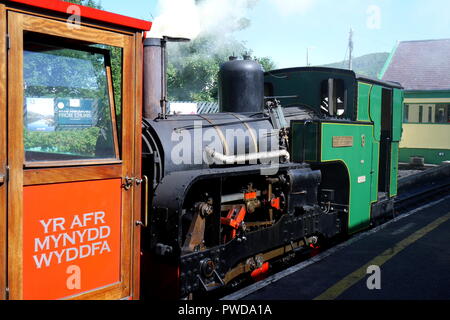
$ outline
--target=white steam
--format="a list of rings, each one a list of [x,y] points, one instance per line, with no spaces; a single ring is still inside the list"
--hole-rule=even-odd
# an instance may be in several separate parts
[[[158,4],[160,9],[161,14],[153,22],[153,27],[147,36],[160,38],[164,36],[189,38],[194,39],[201,34],[205,32],[212,33],[224,33],[238,29],[245,23],[245,15],[251,7],[255,5],[259,0],[201,0],[197,5],[195,0],[159,0]]]
[[[197,37],[201,30],[200,23],[199,12],[194,0],[159,0],[158,4],[160,8],[161,15],[154,19],[151,31],[147,35],[148,37],[157,38],[162,38],[163,36],[178,37],[183,37],[191,39]]]

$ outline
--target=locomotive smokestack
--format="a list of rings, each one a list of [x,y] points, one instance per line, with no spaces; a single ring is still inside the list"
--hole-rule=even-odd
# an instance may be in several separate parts
[[[162,39],[158,38],[147,38],[144,43],[144,113],[144,118],[153,119],[160,117],[165,118],[167,111],[168,94],[167,85],[167,42],[187,42],[191,40],[184,38],[177,38],[164,36]]]
[[[163,103],[165,103],[166,97],[166,83],[165,79],[166,75],[165,68],[165,42],[163,39],[155,38],[147,38],[144,43],[144,79],[143,102],[144,108],[143,112],[144,118],[151,119],[155,119],[162,113]]]

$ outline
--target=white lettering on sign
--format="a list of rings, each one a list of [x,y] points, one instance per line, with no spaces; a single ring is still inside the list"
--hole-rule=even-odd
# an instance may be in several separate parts
[[[81,105],[81,100],[79,99],[70,99],[69,103],[70,107],[80,107]]]
[[[44,237],[34,239],[34,252],[37,253],[33,257],[36,266],[39,270],[43,267],[49,267],[53,264],[59,264],[102,254],[112,252],[108,240],[111,234],[111,230],[110,226],[106,225],[105,212],[93,212],[80,215],[74,215],[70,222],[63,218],[55,218],[39,221],[45,234],[49,234]],[[50,234],[48,233],[60,232],[56,234]],[[83,228],[82,230],[73,230]]]

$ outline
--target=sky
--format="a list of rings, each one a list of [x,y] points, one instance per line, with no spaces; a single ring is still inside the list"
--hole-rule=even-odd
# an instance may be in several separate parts
[[[342,61],[347,52],[350,29],[353,29],[354,57],[377,52],[391,52],[398,41],[450,38],[450,1],[446,0],[278,0],[204,0],[227,3],[236,7],[235,12],[249,18],[251,23],[248,28],[234,33],[234,37],[243,42],[253,51],[253,55],[261,57],[270,57],[279,68],[302,66],[306,65],[307,50],[309,53],[309,64],[318,65]],[[154,21],[164,10],[161,2],[192,1],[188,0],[101,0],[105,10],[142,19]],[[176,18],[187,27],[194,20],[178,6],[180,10]],[[250,9],[245,9],[235,4],[243,1],[252,1],[256,4]],[[221,9],[212,15],[216,20],[218,14],[230,15],[230,10]],[[209,14],[207,12],[200,15],[200,19],[207,19]],[[224,16],[222,22],[229,18]]]

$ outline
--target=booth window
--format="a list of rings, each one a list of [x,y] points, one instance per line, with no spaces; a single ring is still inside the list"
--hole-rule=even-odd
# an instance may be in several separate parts
[[[25,37],[23,60],[24,72],[24,137],[25,159],[27,163],[46,161],[63,161],[107,159],[118,160],[119,156],[115,108],[110,56],[109,51],[100,48],[72,42],[56,41],[46,41],[33,34]]]

